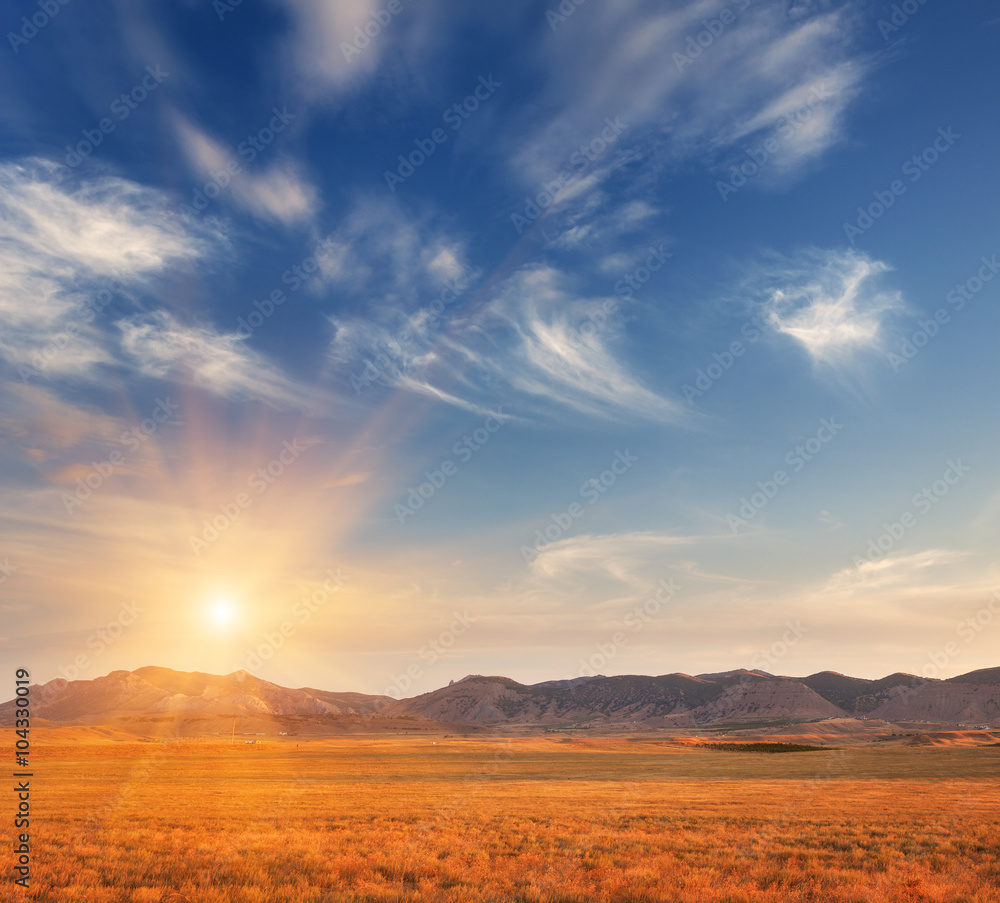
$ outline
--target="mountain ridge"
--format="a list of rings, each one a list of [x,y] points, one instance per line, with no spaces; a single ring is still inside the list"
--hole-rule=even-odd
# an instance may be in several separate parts
[[[241,670],[225,675],[180,671],[147,665],[134,671],[117,670],[96,679],[69,681],[59,678],[31,688],[33,717],[55,723],[86,723],[158,717],[197,719],[231,717],[340,719],[349,718],[399,722],[404,719],[483,728],[593,726],[635,726],[649,729],[695,727],[719,723],[806,722],[843,718],[895,722],[976,723],[1000,726],[1000,668],[981,669],[946,679],[927,679],[898,672],[879,679],[856,678],[833,671],[822,671],[800,678],[742,669],[694,675],[687,674],[590,676],[523,684],[509,677],[471,674],[442,687],[405,699],[369,694],[283,687]],[[0,722],[13,720],[14,700],[0,704]]]

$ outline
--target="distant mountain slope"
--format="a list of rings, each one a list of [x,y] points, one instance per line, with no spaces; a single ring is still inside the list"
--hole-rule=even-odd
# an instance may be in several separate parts
[[[352,713],[365,714],[379,711],[387,705],[395,701],[393,697],[380,695],[370,695],[353,692],[333,692],[309,688],[300,688],[299,691],[327,703],[348,714]]]
[[[871,680],[851,677],[830,671],[824,671],[801,679],[801,682],[812,689],[829,702],[852,714],[861,714],[871,712],[889,698],[894,688],[901,687],[909,687],[920,683],[921,679],[913,675],[895,673],[879,680]]]
[[[868,716],[889,721],[921,721],[955,723],[988,723],[1000,718],[1000,667],[972,672],[945,680],[929,680],[915,675],[896,673],[879,680],[864,680],[827,671],[805,677],[801,680],[826,699],[855,716]]]
[[[966,724],[981,724],[1000,723],[1000,684],[980,684],[954,680],[942,681],[929,681],[908,691],[904,688],[900,688],[889,695],[887,699],[870,712],[873,717],[888,721],[921,721]]]
[[[62,722],[89,722],[116,717],[159,714],[218,715],[297,715],[342,714],[373,711],[387,701],[389,697],[370,697],[358,694],[311,693],[305,690],[288,689],[260,679],[245,671],[220,676],[197,672],[178,672],[167,668],[145,667],[132,672],[116,671],[104,677],[69,682],[59,679],[32,689],[32,711],[36,717]],[[0,704],[0,719],[7,720],[12,712],[14,703]]]
[[[551,681],[527,686],[503,677],[471,676],[449,686],[389,705],[383,710],[386,715],[412,715],[449,722],[501,723],[505,722],[550,724],[592,721],[639,722],[651,725],[690,724],[724,720],[809,719],[844,716],[844,712],[798,681],[745,671],[691,677],[687,675],[596,677],[581,681]]]
[[[985,685],[1000,685],[1000,667],[996,668],[982,669],[974,671],[948,679],[946,683],[969,683]]]
[[[149,666],[130,672],[121,670],[93,680],[56,680],[31,689],[31,708],[36,717],[56,722],[88,724],[122,718],[229,716],[295,717],[359,716],[380,721],[418,718],[476,729],[503,725],[632,728],[683,727],[717,723],[802,722],[859,717],[893,722],[908,721],[1000,725],[1000,668],[985,669],[946,680],[928,680],[899,672],[876,681],[825,671],[801,679],[746,670],[701,674],[602,676],[546,681],[529,686],[502,676],[470,675],[447,686],[409,699],[307,688],[288,689],[240,671],[223,676]],[[9,724],[14,718],[14,701],[0,705],[0,721]]]

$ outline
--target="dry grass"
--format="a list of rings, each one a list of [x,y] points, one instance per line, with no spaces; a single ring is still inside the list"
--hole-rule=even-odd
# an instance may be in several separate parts
[[[322,901],[668,901],[723,903],[742,901],[1000,901],[1000,751],[993,748],[856,749],[774,755],[717,751],[670,743],[532,739],[510,740],[350,739],[233,747],[204,741],[39,747],[36,761],[33,900],[63,903],[156,903],[187,898],[192,903],[315,903]]]

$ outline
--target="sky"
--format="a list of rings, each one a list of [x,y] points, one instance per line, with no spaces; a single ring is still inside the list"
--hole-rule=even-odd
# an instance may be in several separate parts
[[[800,676],[828,669],[873,679],[897,671],[942,678],[1000,664],[1000,580],[995,555],[1000,515],[996,406],[1000,226],[997,11],[991,2],[786,0],[446,3],[439,0],[194,0],[17,2],[2,11],[0,139],[0,651],[10,667],[29,667],[35,680],[86,679],[149,665],[226,674],[242,668],[277,684],[411,696],[474,672],[529,682],[594,674],[704,673],[743,668]]]

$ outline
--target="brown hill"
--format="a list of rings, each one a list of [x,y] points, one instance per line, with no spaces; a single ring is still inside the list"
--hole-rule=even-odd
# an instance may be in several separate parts
[[[214,732],[222,718],[294,719],[303,730],[307,723],[338,730],[405,730],[464,725],[461,731],[508,727],[523,730],[536,728],[632,730],[728,723],[739,729],[854,718],[883,722],[931,722],[942,725],[1000,725],[1000,669],[986,669],[946,680],[929,680],[901,673],[877,680],[859,679],[826,670],[802,679],[744,670],[705,674],[597,676],[524,685],[507,677],[472,675],[428,693],[398,701],[386,696],[281,687],[241,670],[224,676],[147,666],[133,672],[117,671],[101,678],[68,682],[60,679],[32,688],[33,715],[49,722],[75,724],[162,722],[211,725]],[[14,701],[0,705],[0,723],[13,722]],[[280,726],[282,733],[293,729],[292,722]]]
[[[807,720],[844,715],[842,711],[799,681],[740,670],[716,675],[686,675],[595,677],[580,681],[552,681],[528,686],[504,677],[469,676],[447,687],[389,705],[383,710],[386,715],[414,715],[441,721],[489,724],[512,723],[528,724],[641,723],[649,726],[688,725],[716,721],[745,721],[787,719]]]
[[[899,688],[871,712],[872,716],[889,721],[920,721],[950,724],[1000,724],[1000,684],[978,684],[950,681],[927,681],[924,685],[913,688]]]
[[[825,699],[847,712],[859,715],[871,712],[888,699],[896,688],[920,686],[922,679],[915,676],[898,672],[878,680],[856,678],[830,671],[825,671],[800,679],[802,683],[814,690]]]
[[[937,722],[954,724],[991,723],[1000,718],[1000,669],[983,669],[945,680],[933,680],[899,672],[879,680],[867,680],[849,677],[832,672],[821,672],[802,679],[804,683],[848,713],[889,721]]]
[[[991,668],[989,669],[982,669],[974,671],[948,679],[946,683],[968,683],[986,685],[1000,685],[1000,668]]]
[[[132,672],[119,671],[91,680],[66,681],[60,678],[31,689],[31,707],[34,716],[56,722],[87,723],[122,717],[160,715],[212,716],[356,714],[374,711],[392,699],[388,697],[322,693],[314,696],[310,691],[284,688],[242,671],[220,676],[197,672],[178,672],[167,668],[145,667]],[[0,720],[8,721],[13,713],[13,701],[0,705]]]

